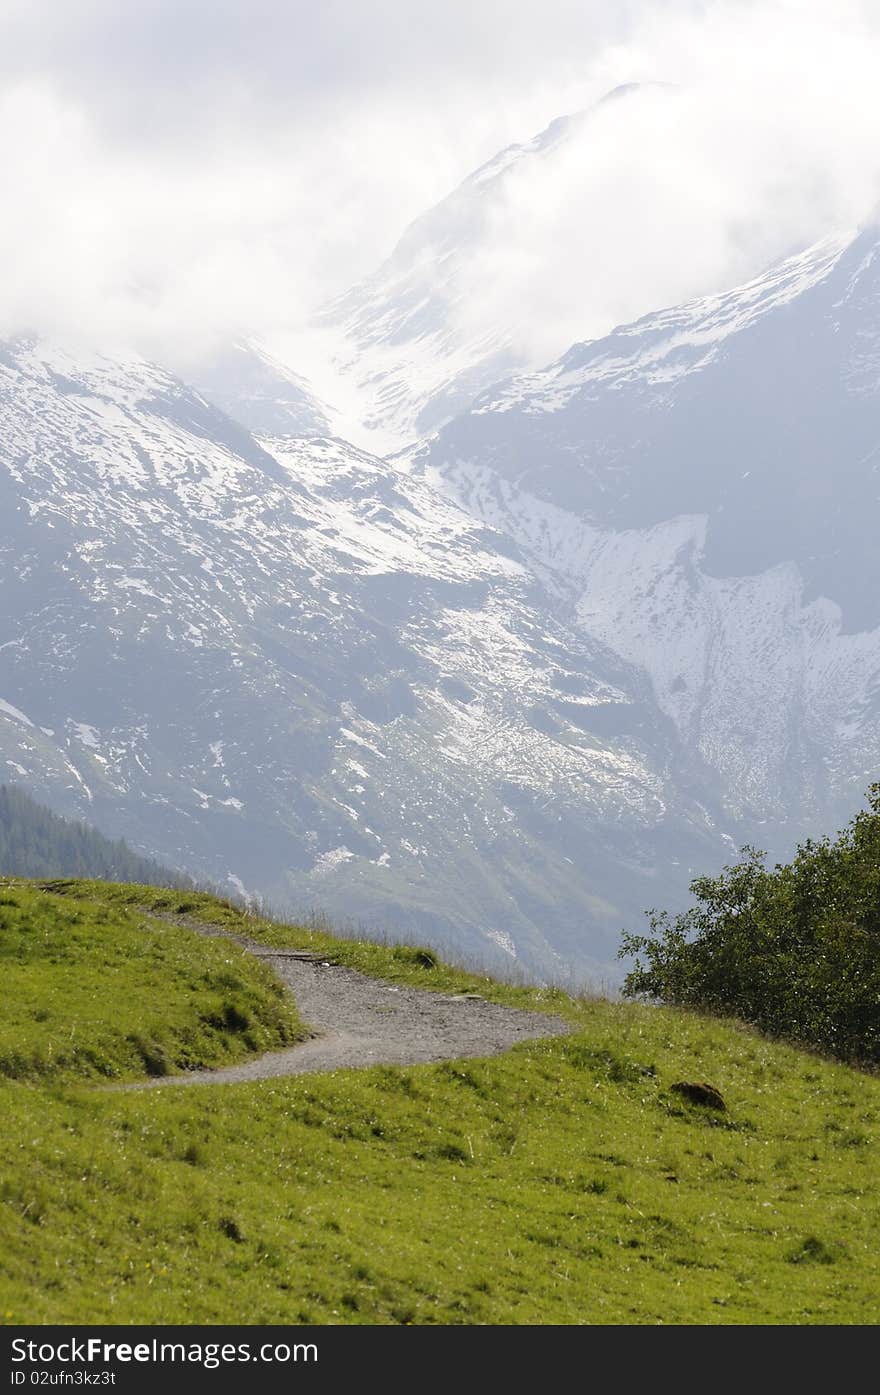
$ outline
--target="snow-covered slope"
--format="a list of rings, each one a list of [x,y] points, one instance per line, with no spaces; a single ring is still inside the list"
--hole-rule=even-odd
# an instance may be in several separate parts
[[[330,430],[331,411],[317,396],[309,383],[289,368],[253,339],[241,338],[218,347],[195,362],[187,362],[179,372],[214,404],[255,434],[279,433],[314,436],[327,434]]]
[[[620,923],[683,889],[689,868],[717,861],[721,845],[711,778],[682,748],[637,671],[558,616],[556,602],[514,547],[425,484],[333,438],[255,438],[171,374],[139,360],[82,356],[37,344],[6,345],[0,357],[0,769],[58,810],[85,814],[102,829],[203,876],[283,902],[431,935],[483,956],[514,953],[533,969],[609,966]]]
[[[485,394],[415,458],[417,470],[480,518],[513,538],[589,633],[649,674],[655,695],[687,747],[719,774],[728,809],[748,821],[769,819],[768,842],[783,828],[828,825],[852,812],[868,782],[880,774],[880,308],[880,245],[875,229],[829,240],[736,290],[647,317],[599,341],[578,345],[543,372],[515,378]]]
[[[514,181],[527,189],[560,154],[589,140],[592,123],[634,96],[658,89],[660,84],[630,85],[616,89],[593,109],[558,118],[532,140],[508,147],[471,175],[443,201],[416,220],[404,233],[391,256],[374,274],[328,305],[317,319],[327,333],[335,370],[353,393],[364,429],[380,450],[396,449],[434,430],[470,404],[478,392],[529,362],[524,340],[532,340],[531,326],[524,329],[522,300],[509,282],[511,253],[506,252],[504,222],[508,215],[507,199]],[[493,274],[502,262],[508,277],[501,288],[493,287]],[[543,252],[552,257],[552,237]],[[527,265],[520,272],[528,281]]]

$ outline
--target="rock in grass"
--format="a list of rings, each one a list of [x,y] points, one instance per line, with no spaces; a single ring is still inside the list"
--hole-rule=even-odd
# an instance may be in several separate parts
[[[714,1086],[706,1082],[697,1082],[679,1081],[670,1086],[671,1090],[680,1095],[691,1103],[719,1111],[726,1111],[727,1106],[721,1092]]]

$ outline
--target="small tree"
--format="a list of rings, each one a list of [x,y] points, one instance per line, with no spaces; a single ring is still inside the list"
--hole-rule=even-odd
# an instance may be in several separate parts
[[[650,911],[648,935],[624,934],[620,954],[636,960],[625,980],[623,993],[742,1018],[771,1033],[806,1043],[845,1059],[880,1063],[880,784],[868,792],[868,809],[858,814],[836,840],[805,841],[790,864],[766,868],[763,854],[747,846],[739,863],[724,868],[719,877],[698,877],[690,886],[697,905],[676,916]]]

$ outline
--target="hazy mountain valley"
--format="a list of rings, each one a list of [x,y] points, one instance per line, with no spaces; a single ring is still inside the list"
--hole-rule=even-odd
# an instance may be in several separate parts
[[[513,1382],[589,1361],[598,1328],[871,1326],[880,1290],[880,356],[880,7],[813,0],[517,3],[261,0],[256,3],[30,1],[0,7],[0,127],[7,212],[0,229],[0,1308],[13,1386],[103,1384],[132,1392],[217,1390],[237,1368],[255,1395],[322,1379],[334,1392],[376,1370],[392,1378],[424,1343],[428,1369],[490,1369]]]
[[[512,320],[464,317],[507,186],[591,131],[588,112],[502,153],[413,226],[377,275],[321,312],[312,343],[324,362],[319,396],[307,361],[289,365],[247,336],[176,373],[131,353],[31,338],[6,343],[0,363],[0,586],[0,773],[61,813],[78,815],[157,860],[244,896],[420,937],[494,963],[516,959],[530,975],[610,975],[620,932],[652,904],[682,904],[690,877],[750,840],[783,856],[801,835],[848,819],[880,767],[880,635],[878,623],[880,264],[877,232],[834,234],[740,287],[655,313],[569,349],[546,369],[525,364]],[[356,403],[357,438],[394,451],[383,458],[339,436]],[[328,342],[345,416],[326,392]]]

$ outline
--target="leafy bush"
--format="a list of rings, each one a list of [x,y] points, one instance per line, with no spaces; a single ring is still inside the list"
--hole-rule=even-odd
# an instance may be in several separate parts
[[[636,961],[623,986],[626,996],[649,996],[669,1004],[695,1007],[717,1014],[734,1015],[774,1035],[787,1037],[847,1060],[880,1064],[880,783],[868,791],[868,809],[859,813],[836,839],[804,842],[791,863],[767,869],[762,853],[745,847],[741,861],[715,877],[699,877],[690,885],[697,904],[674,918],[665,913],[649,912],[650,935],[624,934],[620,956],[634,956]]]

